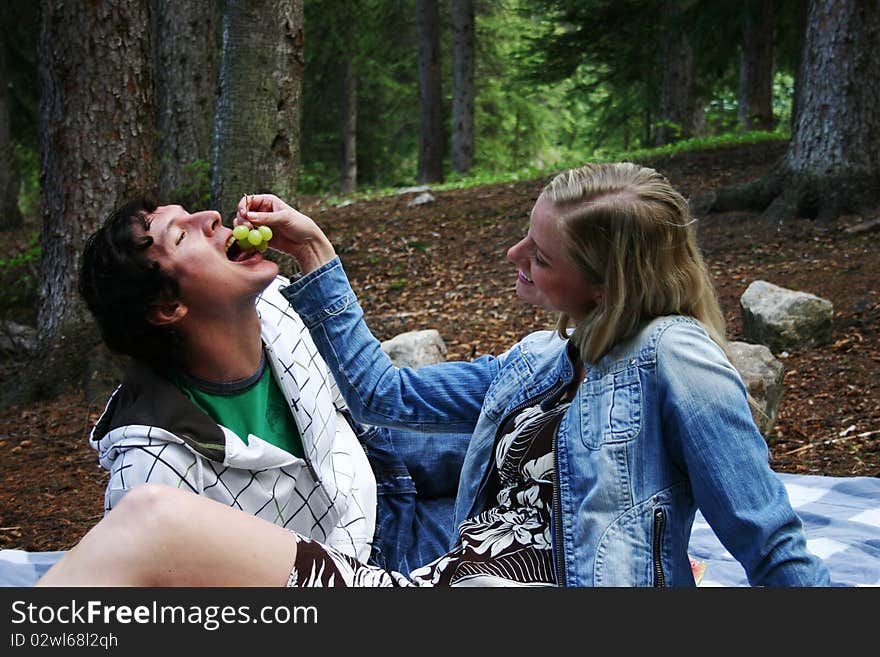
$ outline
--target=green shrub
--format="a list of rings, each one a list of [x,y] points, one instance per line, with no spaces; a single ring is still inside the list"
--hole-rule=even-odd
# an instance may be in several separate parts
[[[34,231],[25,248],[5,258],[0,258],[0,315],[27,322],[33,320],[38,302],[39,293],[38,286],[38,270],[41,254],[38,231]]]

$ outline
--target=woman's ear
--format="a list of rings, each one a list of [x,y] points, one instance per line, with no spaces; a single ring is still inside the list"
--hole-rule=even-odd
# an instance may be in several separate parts
[[[151,304],[148,309],[147,320],[152,324],[159,326],[164,326],[176,323],[182,319],[188,313],[188,308],[183,304],[178,301],[164,301]]]
[[[590,296],[593,302],[596,306],[600,306],[604,298],[604,286],[600,283],[596,283],[591,285]]]

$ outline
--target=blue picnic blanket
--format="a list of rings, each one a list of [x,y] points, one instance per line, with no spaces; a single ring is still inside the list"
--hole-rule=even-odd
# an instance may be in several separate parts
[[[777,473],[786,487],[793,507],[803,522],[809,550],[823,559],[831,572],[832,584],[838,586],[880,586],[880,478],[862,477],[831,477]],[[749,586],[743,568],[724,548],[703,517],[698,512],[692,531],[689,552],[692,557],[705,562],[706,567],[701,586]]]
[[[880,478],[862,477],[843,478],[779,473],[790,497],[793,506],[803,522],[810,551],[824,559],[830,570],[833,584],[839,586],[880,586]],[[743,569],[723,547],[703,517],[698,513],[694,524],[689,550],[692,557],[706,566],[699,586],[708,587],[740,587],[748,585]],[[30,552],[19,550],[0,550],[0,586],[31,586],[64,552]]]

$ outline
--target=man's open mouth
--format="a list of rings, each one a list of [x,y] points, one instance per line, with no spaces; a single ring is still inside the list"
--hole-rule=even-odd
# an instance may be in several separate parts
[[[230,235],[227,242],[226,251],[227,258],[231,261],[236,262],[241,262],[250,259],[259,252],[255,249],[242,249],[238,243],[234,236]]]

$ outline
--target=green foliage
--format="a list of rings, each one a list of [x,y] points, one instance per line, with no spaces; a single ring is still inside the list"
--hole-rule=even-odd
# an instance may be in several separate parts
[[[734,88],[722,87],[715,91],[706,106],[706,122],[708,135],[720,135],[734,132],[739,129],[737,95]],[[773,112],[775,124],[780,131],[787,132],[790,124],[792,102],[794,89],[794,80],[790,73],[782,72],[776,72],[773,83]]]
[[[211,192],[210,188],[211,178],[211,166],[209,161],[198,159],[184,165],[181,169],[181,184],[170,192],[170,196],[173,202],[188,208],[198,208],[209,207],[211,203]]]
[[[657,120],[661,72],[662,28],[666,21],[661,0],[539,0],[521,6],[532,12],[541,12],[545,20],[537,22],[539,30],[526,40],[523,74],[537,85],[557,81],[557,88],[564,90],[564,105],[555,114],[555,134],[569,138],[569,142],[557,144],[562,161],[587,157],[602,158],[651,145],[656,128],[669,124]],[[740,31],[744,8],[742,3],[721,3],[704,0],[682,0],[682,12],[675,25],[686,33],[694,53],[694,97],[704,104],[707,137],[737,132],[737,104]],[[784,69],[776,75],[774,106],[777,124],[787,131],[791,102],[791,76]],[[779,24],[789,33],[793,28],[786,17],[793,8],[785,6]],[[685,134],[683,126],[672,125],[679,138]],[[690,141],[682,147],[689,148],[696,142]]]
[[[777,126],[781,126],[783,129],[788,130],[791,120],[791,115],[794,93],[794,78],[792,74],[785,72],[778,72],[774,77],[773,86],[773,111]]]
[[[477,185],[492,184],[539,178],[549,178],[559,171],[580,166],[589,162],[607,162],[628,161],[647,163],[679,153],[736,146],[771,141],[786,140],[790,137],[786,131],[774,132],[753,131],[745,134],[734,133],[716,136],[683,140],[660,147],[645,148],[625,150],[610,150],[598,151],[590,157],[560,160],[553,168],[530,166],[517,170],[491,175],[483,173],[472,176],[464,176],[435,187],[438,190],[463,188]]]
[[[537,175],[575,163],[650,146],[658,123],[664,0],[480,0],[476,5],[475,118],[475,168],[465,176],[452,171],[448,161],[445,174],[451,185],[491,182],[498,178]],[[351,62],[357,78],[358,197],[370,197],[415,184],[418,154],[419,113],[415,0],[304,0],[304,60],[301,119],[299,192],[325,195],[327,204],[340,201],[332,195],[340,183],[343,65]],[[681,24],[694,49],[695,95],[704,103],[708,136],[736,132],[740,26],[745,3],[682,0]],[[2,21],[10,33],[7,50],[16,162],[22,176],[20,203],[23,214],[36,218],[39,206],[37,141],[36,46],[38,31],[38,3],[15,0]],[[785,130],[789,124],[794,71],[798,65],[806,3],[802,0],[779,0],[774,113],[778,128]],[[172,194],[188,207],[210,204],[209,164],[200,160],[185,167],[186,181]],[[450,115],[452,43],[449,3],[441,3],[441,46],[445,117]]]
[[[759,143],[766,141],[788,140],[789,136],[785,131],[775,132],[753,131],[743,134],[734,133],[700,138],[693,138],[654,148],[639,149],[606,154],[595,161],[650,161],[679,153],[720,148]]]
[[[424,240],[411,240],[406,242],[406,248],[414,250],[420,252],[424,252],[433,245],[432,242]]]
[[[404,185],[415,177],[418,142],[418,84],[416,60],[415,11],[414,0],[306,0],[304,6],[305,59],[306,64],[303,78],[299,190],[305,193],[322,193],[338,188],[340,178],[343,81],[343,64],[350,62],[357,78],[358,123],[357,128],[358,177],[360,182],[374,187]]]
[[[0,309],[5,317],[11,309],[30,308],[36,308],[38,297],[38,270],[41,254],[38,231],[34,231],[23,249],[5,258],[0,258]]]
[[[497,172],[516,168],[531,163],[532,157],[546,148],[549,137],[544,127],[552,124],[552,104],[548,102],[548,89],[541,85],[534,85],[520,76],[520,69],[526,62],[516,55],[522,48],[523,39],[534,28],[533,19],[515,10],[518,3],[507,0],[499,0],[492,9],[478,16],[476,30],[477,59],[475,74],[475,171]]]
[[[15,167],[21,181],[18,199],[19,211],[26,220],[36,220],[39,214],[39,155],[35,146],[31,146],[18,142],[13,142],[12,154]]]
[[[661,70],[659,66],[661,42],[660,24],[662,3],[657,0],[540,0],[522,4],[522,11],[541,12],[543,20],[537,21],[537,30],[526,38],[524,53],[530,61],[522,73],[534,83],[552,83],[566,85],[566,98],[581,120],[578,127],[584,141],[595,143],[614,142],[612,147],[647,145],[650,141],[650,131],[659,101]]]
[[[527,165],[515,170],[491,171],[476,168],[467,174],[451,173],[442,184],[431,185],[431,189],[438,191],[461,189],[484,185],[507,183],[525,180],[542,179],[548,180],[557,173],[566,169],[578,167],[589,162],[606,162],[631,161],[647,165],[667,157],[686,152],[724,148],[770,141],[787,141],[790,137],[786,125],[776,132],[754,131],[742,134],[737,132],[700,138],[693,138],[657,147],[630,149],[597,149],[593,154],[585,156],[569,155],[558,160],[551,166],[542,163]],[[369,200],[399,193],[399,188],[363,188],[346,200]],[[324,197],[322,205],[329,208],[343,201],[340,196],[329,195]],[[378,264],[378,259],[371,256],[369,264]]]
[[[444,173],[453,186],[463,181],[490,180],[507,172],[540,172],[574,162],[652,146],[657,131],[664,21],[663,0],[485,0],[477,4],[475,82],[475,166],[466,176],[453,172],[448,161]],[[306,0],[307,64],[304,82],[301,191],[322,194],[338,187],[341,155],[341,63],[352,61],[358,74],[358,178],[362,196],[414,185],[418,151],[418,87],[413,0]],[[684,0],[677,25],[686,32],[694,51],[694,95],[705,107],[707,136],[736,132],[739,64],[739,35],[743,11],[742,3]],[[792,37],[796,0],[781,0],[779,41],[786,48],[783,67],[776,77],[774,105],[779,126],[787,126],[790,111],[792,80],[789,64],[798,41]],[[445,115],[451,103],[449,17],[444,13],[441,19]]]

